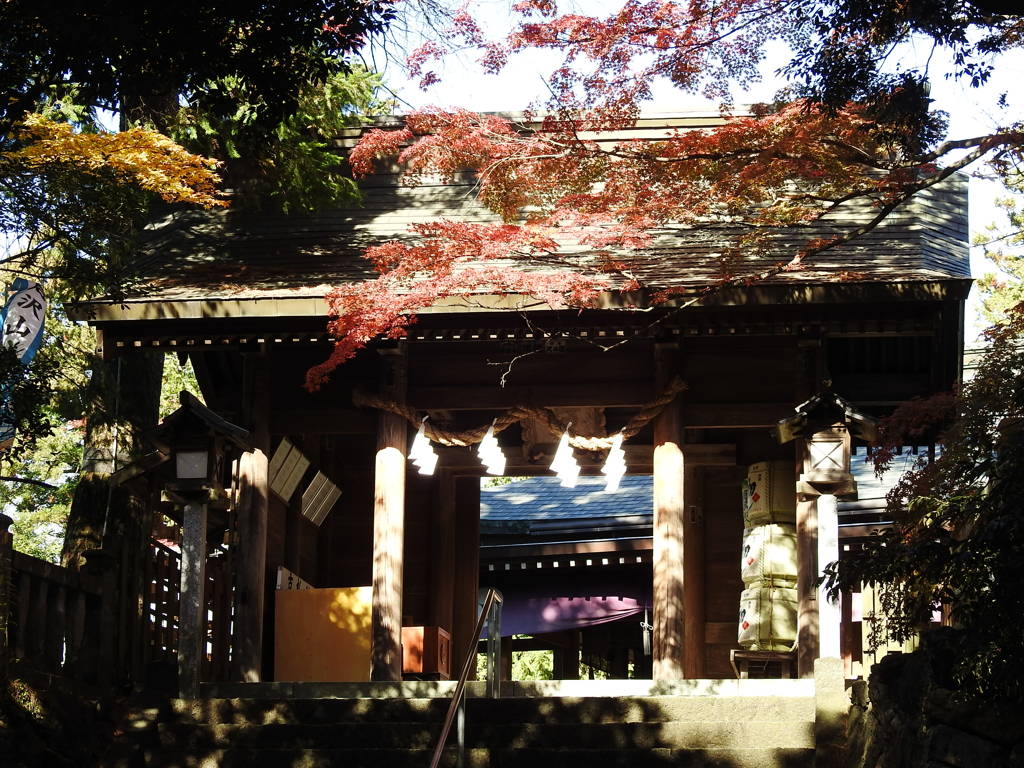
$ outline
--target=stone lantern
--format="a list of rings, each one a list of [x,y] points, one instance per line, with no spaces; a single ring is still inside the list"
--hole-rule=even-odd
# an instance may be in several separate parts
[[[164,483],[164,491],[169,499],[182,505],[181,570],[178,657],[179,696],[186,699],[199,698],[200,673],[205,641],[205,610],[204,595],[208,506],[226,506],[229,502],[229,469],[234,458],[252,450],[247,431],[225,420],[204,405],[192,394],[182,390],[180,394],[181,407],[165,418],[152,435],[152,440],[162,453],[170,457],[170,470]]]

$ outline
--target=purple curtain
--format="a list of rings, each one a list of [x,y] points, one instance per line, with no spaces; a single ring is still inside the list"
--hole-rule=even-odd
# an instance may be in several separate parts
[[[548,573],[546,578],[505,579],[503,584],[495,584],[502,590],[504,601],[502,612],[502,636],[531,635],[574,629],[580,629],[642,615],[645,607],[650,605],[650,570],[644,573],[612,574],[596,572],[592,575],[575,573],[565,577]]]

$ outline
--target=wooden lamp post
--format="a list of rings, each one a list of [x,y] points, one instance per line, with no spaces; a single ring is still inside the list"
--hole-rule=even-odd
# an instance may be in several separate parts
[[[822,568],[839,557],[837,497],[856,497],[856,484],[850,471],[853,436],[872,443],[876,438],[876,423],[873,418],[857,411],[852,404],[835,394],[827,381],[823,390],[795,408],[795,415],[779,422],[774,433],[781,444],[797,440],[797,469],[796,500],[798,570],[797,589],[799,602],[798,617],[797,667],[799,677],[812,677],[816,657],[840,657],[840,607],[827,601],[823,586],[815,586]]]
[[[195,699],[199,697],[200,674],[205,642],[205,605],[204,594],[207,545],[207,516],[209,506],[228,506],[228,470],[235,455],[251,451],[247,431],[223,419],[185,390],[180,393],[181,407],[165,418],[153,435],[154,443],[171,458],[171,476],[165,483],[165,494],[171,500],[183,506],[179,627],[177,657],[180,698]]]

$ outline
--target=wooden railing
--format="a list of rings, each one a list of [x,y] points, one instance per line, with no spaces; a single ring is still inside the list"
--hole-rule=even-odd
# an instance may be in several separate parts
[[[144,607],[143,641],[145,662],[148,669],[155,664],[164,664],[172,671],[176,663],[180,582],[180,554],[157,540],[152,540],[150,546],[146,576],[146,591]]]
[[[11,661],[20,660],[35,671],[69,677],[83,682],[103,685],[111,682],[114,658],[113,625],[110,600],[104,598],[113,592],[112,574],[100,558],[91,559],[86,570],[80,571],[64,568],[13,550],[13,541],[8,529],[10,518],[0,514],[0,665],[4,670]]]
[[[151,544],[148,564],[145,606],[144,639],[146,664],[163,663],[172,667],[176,664],[178,641],[180,597],[180,553],[155,539]],[[208,558],[205,601],[207,610],[206,651],[203,660],[202,679],[206,681],[221,681],[229,679],[230,669],[233,590],[228,565],[222,552]]]
[[[228,561],[223,552],[207,559],[205,600],[207,611],[206,642],[206,651],[203,661],[202,675],[205,681],[226,681],[230,679],[230,664],[232,649],[231,629],[233,622],[233,585]]]
[[[158,688],[172,686],[176,667],[180,581],[180,553],[158,541],[151,541],[140,614],[126,637],[117,637],[117,628],[125,625],[118,613],[117,565],[110,556],[99,550],[85,552],[86,566],[81,570],[65,568],[13,550],[13,538],[8,529],[12,519],[0,513],[0,679],[14,660],[23,669],[60,676],[102,687],[131,680],[134,684]],[[232,586],[226,557],[214,555],[208,559],[206,591],[207,639],[202,673],[205,680],[228,680],[231,651]],[[137,654],[142,660],[138,669],[129,661]]]
[[[492,587],[488,589],[483,601],[473,635],[464,657],[464,662],[431,759],[430,768],[437,768],[454,723],[457,731],[457,768],[463,768],[465,761],[465,690],[468,680],[476,666],[478,646],[486,625],[488,632],[487,696],[496,698],[500,696],[501,614],[503,599],[501,592]]]

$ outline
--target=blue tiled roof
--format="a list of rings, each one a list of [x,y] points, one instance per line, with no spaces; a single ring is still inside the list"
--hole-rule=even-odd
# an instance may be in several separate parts
[[[851,471],[857,484],[857,500],[839,501],[838,508],[839,513],[850,512],[883,511],[886,506],[886,496],[904,473],[917,467],[922,458],[927,456],[927,447],[904,447],[900,455],[894,458],[889,468],[880,478],[875,475],[873,462],[868,459],[866,447],[858,447],[851,458]],[[937,446],[936,451],[941,452]]]
[[[851,458],[851,471],[857,483],[859,500],[883,499],[904,473],[916,467],[919,460],[927,455],[927,448],[917,448],[905,447],[900,456],[895,458],[889,468],[881,478],[876,477],[874,470],[874,465],[867,457],[867,452],[865,448],[859,447]]]
[[[545,476],[523,478],[504,485],[481,488],[481,510],[482,530],[495,532],[509,529],[521,522],[523,529],[547,522],[581,520],[604,521],[613,525],[619,522],[636,524],[643,519],[649,526],[653,504],[653,490],[652,477],[648,475],[631,475],[623,478],[618,492],[604,493],[604,476],[581,476],[575,488],[563,488],[555,477]],[[858,490],[857,501],[839,501],[839,513],[884,509],[886,495],[902,474],[915,466],[923,449],[906,448],[881,479],[875,476],[873,463],[866,460],[866,450],[858,447],[851,461],[851,471],[856,481]]]
[[[563,488],[556,478],[547,476],[524,478],[505,485],[481,488],[481,521],[530,521],[586,519],[609,519],[652,515],[653,503],[652,477],[636,475],[622,478],[620,488],[614,493],[604,493],[605,481],[604,476],[581,476],[575,488]]]

